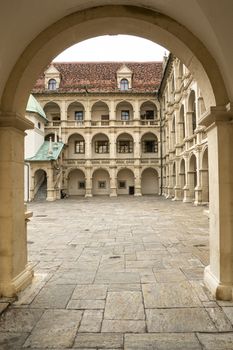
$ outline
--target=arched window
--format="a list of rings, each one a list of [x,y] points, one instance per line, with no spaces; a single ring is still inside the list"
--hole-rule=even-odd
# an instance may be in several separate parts
[[[50,79],[48,83],[48,89],[51,90],[56,90],[56,85],[57,83],[55,79]]]
[[[129,83],[127,79],[122,79],[120,83],[120,90],[124,91],[129,89]]]

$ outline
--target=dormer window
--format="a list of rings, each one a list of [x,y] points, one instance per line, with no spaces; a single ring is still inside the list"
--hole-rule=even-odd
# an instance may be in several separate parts
[[[48,89],[51,90],[56,90],[57,86],[57,83],[55,79],[50,79],[48,82]]]
[[[120,82],[120,89],[121,91],[125,91],[129,89],[129,83],[127,79],[122,79]]]

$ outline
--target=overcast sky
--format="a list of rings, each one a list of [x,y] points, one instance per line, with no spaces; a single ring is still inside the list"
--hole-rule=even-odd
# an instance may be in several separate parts
[[[131,61],[162,61],[165,51],[168,52],[166,49],[148,40],[133,36],[123,35],[117,35],[111,36],[107,35],[86,40],[75,45],[64,51],[53,60],[59,62],[82,61]]]

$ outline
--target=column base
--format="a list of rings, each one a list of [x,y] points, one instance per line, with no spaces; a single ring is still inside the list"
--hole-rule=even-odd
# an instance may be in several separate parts
[[[86,195],[85,193],[85,198],[91,198],[92,196],[92,194],[91,193],[87,193]]]
[[[207,266],[204,271],[204,282],[206,286],[210,291],[214,297],[218,300],[222,300],[229,301],[233,299],[233,284],[224,284],[218,281],[215,276],[211,273],[210,268],[210,266]]]
[[[140,193],[135,193],[134,196],[142,196],[142,194]]]
[[[31,267],[28,265],[21,273],[9,282],[1,282],[0,285],[0,295],[6,297],[12,297],[16,296],[16,294],[27,287],[32,281],[34,273]]]
[[[117,193],[110,193],[110,195],[108,196],[113,197],[117,197]]]

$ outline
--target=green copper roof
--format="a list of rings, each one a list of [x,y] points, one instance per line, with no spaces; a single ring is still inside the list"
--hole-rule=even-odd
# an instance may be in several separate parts
[[[44,141],[44,142],[40,148],[37,152],[36,155],[30,158],[26,159],[26,161],[31,162],[42,161],[46,161],[57,160],[63,148],[64,144],[61,142],[56,142]]]
[[[32,94],[31,96],[30,94],[26,109],[26,111],[33,112],[37,113],[47,121],[48,120],[44,111],[39,103]]]

